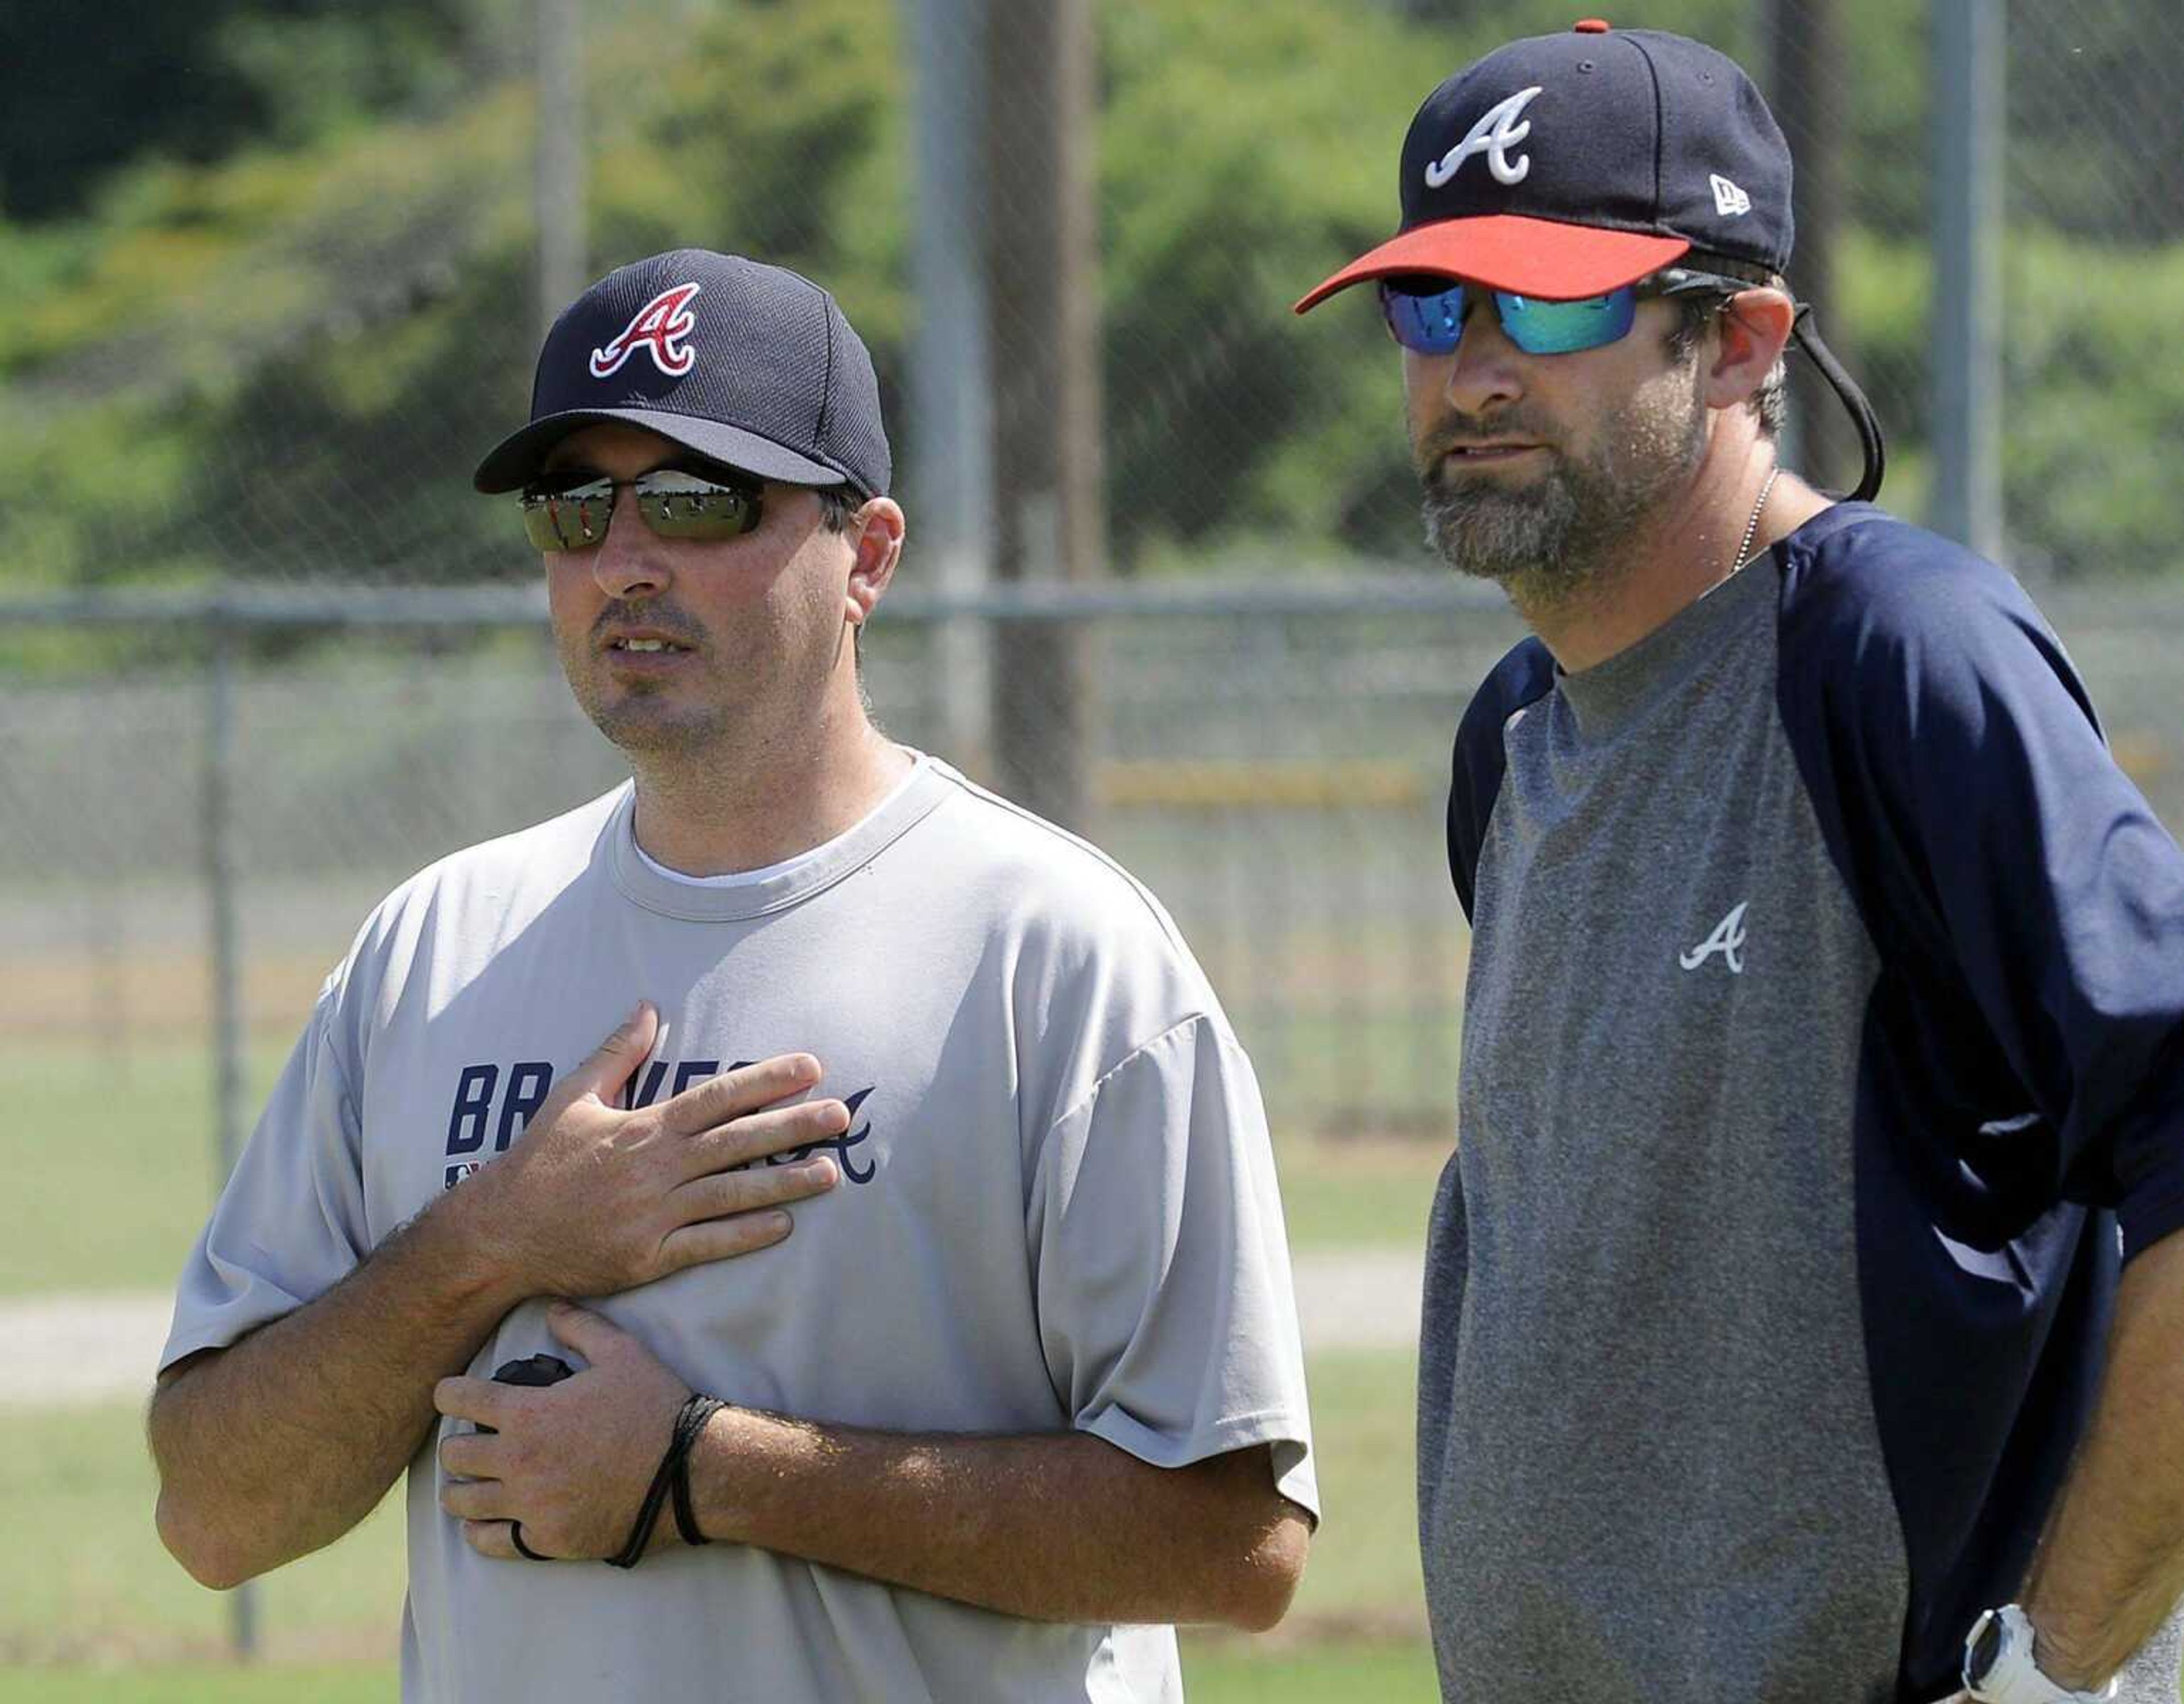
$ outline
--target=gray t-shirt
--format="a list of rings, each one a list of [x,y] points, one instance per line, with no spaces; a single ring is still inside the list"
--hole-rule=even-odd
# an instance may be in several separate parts
[[[1489,677],[1458,732],[1450,816],[1451,871],[1474,923],[1459,1090],[1461,1136],[1433,1215],[1421,1344],[1418,1482],[1427,1595],[1449,1704],[1539,1696],[1562,1704],[1904,1704],[1951,1696],[1976,1614],[2016,1595],[2099,1384],[2119,1257],[2183,1228],[2184,856],[2106,752],[2086,693],[2040,615],[2003,570],[1865,504],[1832,507],[1624,652],[1573,676],[1529,640]],[[2123,1676],[2120,1701],[2177,1704],[2175,1623]]]
[[[928,761],[906,788],[821,854],[752,883],[707,888],[649,867],[635,846],[627,787],[551,822],[455,855],[410,881],[378,908],[323,989],[310,1022],[183,1275],[164,1364],[237,1338],[326,1290],[394,1229],[514,1140],[548,1091],[643,996],[660,1010],[662,1033],[629,1098],[644,1105],[742,1061],[807,1050],[853,1112],[836,1190],[796,1210],[795,1233],[775,1249],[690,1270],[596,1304],[700,1390],[816,1420],[898,1430],[999,1433],[1084,1430],[1166,1467],[1268,1444],[1280,1491],[1316,1513],[1301,1350],[1265,1115],[1251,1070],[1203,975],[1156,900],[1098,851]],[[410,1464],[403,1675],[408,1704],[517,1697],[532,1704],[626,1697],[762,1701],[1173,1700],[1182,1694],[1172,1629],[1029,1623],[745,1546],[660,1551],[632,1571],[483,1559],[437,1505],[441,1473],[429,1446]],[[556,1348],[536,1301],[508,1316],[470,1369]]]

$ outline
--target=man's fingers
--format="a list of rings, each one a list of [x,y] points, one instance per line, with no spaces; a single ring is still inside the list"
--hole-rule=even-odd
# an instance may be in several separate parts
[[[788,1237],[793,1227],[789,1213],[777,1208],[736,1214],[730,1217],[708,1219],[680,1227],[662,1240],[660,1251],[662,1271],[671,1272],[705,1262],[730,1258],[771,1245]]]
[[[439,1494],[440,1505],[448,1514],[466,1521],[507,1520],[512,1514],[504,1485],[499,1480],[488,1478],[451,1481],[443,1485]]]
[[[550,1332],[561,1343],[577,1350],[588,1363],[596,1366],[615,1356],[629,1340],[628,1334],[602,1316],[565,1301],[556,1301],[547,1310],[546,1323]]]
[[[658,1014],[649,1001],[641,1001],[593,1052],[579,1063],[565,1080],[574,1099],[589,1094],[611,1105],[624,1084],[649,1054],[658,1035]]]
[[[498,1478],[502,1441],[498,1436],[475,1432],[458,1432],[442,1439],[437,1450],[437,1460],[444,1473],[471,1478]]]
[[[754,1111],[689,1136],[685,1144],[682,1171],[686,1178],[722,1172],[781,1154],[833,1140],[847,1133],[851,1120],[847,1106],[838,1100],[825,1100]]]
[[[514,1545],[511,1523],[505,1520],[465,1520],[462,1528],[463,1538],[480,1554],[492,1558],[513,1561],[527,1560],[520,1556]]]
[[[833,1189],[839,1178],[839,1167],[828,1157],[818,1156],[784,1167],[755,1167],[747,1170],[712,1173],[689,1180],[671,1193],[669,1202],[673,1213],[684,1225],[746,1214],[815,1196]]]
[[[433,1399],[436,1409],[444,1416],[498,1427],[511,1410],[515,1389],[491,1380],[462,1376],[443,1378],[434,1386]]]
[[[676,1135],[692,1135],[809,1089],[821,1079],[820,1061],[806,1053],[782,1055],[713,1077],[691,1087],[661,1105],[660,1113],[663,1127]]]

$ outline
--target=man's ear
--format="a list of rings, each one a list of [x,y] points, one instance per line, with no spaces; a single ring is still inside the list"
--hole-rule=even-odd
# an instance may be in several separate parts
[[[850,515],[846,531],[854,552],[846,588],[845,619],[852,627],[861,627],[886,593],[899,560],[906,532],[903,510],[890,498],[877,497],[868,499]]]
[[[1755,287],[1734,296],[1716,318],[1710,362],[1704,375],[1703,398],[1708,407],[1718,409],[1731,409],[1757,396],[1788,342],[1794,324],[1796,308],[1790,296],[1782,291]]]

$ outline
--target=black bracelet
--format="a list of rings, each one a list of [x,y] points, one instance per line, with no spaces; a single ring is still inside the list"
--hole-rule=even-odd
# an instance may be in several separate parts
[[[608,1566],[626,1569],[634,1568],[647,1549],[666,1492],[665,1471],[656,1473],[639,1510],[629,1536],[620,1552],[605,1559]]]
[[[693,1395],[678,1416],[673,1450],[672,1490],[674,1512],[678,1533],[687,1545],[703,1545],[710,1542],[699,1528],[692,1502],[688,1475],[690,1453],[710,1418],[728,1405],[718,1399],[703,1395]]]
[[[695,1395],[688,1399],[676,1417],[669,1444],[642,1503],[627,1540],[617,1554],[605,1560],[610,1567],[632,1568],[644,1555],[662,1508],[671,1495],[674,1498],[677,1529],[688,1544],[709,1543],[699,1532],[689,1501],[686,1455],[707,1421],[727,1404],[709,1395]]]

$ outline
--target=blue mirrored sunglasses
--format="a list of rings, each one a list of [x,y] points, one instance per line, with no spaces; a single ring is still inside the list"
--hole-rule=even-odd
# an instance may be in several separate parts
[[[1635,321],[1636,304],[1641,297],[1663,297],[1703,292],[1728,297],[1756,287],[1747,282],[1711,273],[1672,268],[1604,294],[1574,300],[1551,300],[1436,278],[1382,280],[1379,293],[1384,316],[1394,337],[1403,348],[1422,354],[1446,355],[1457,349],[1466,318],[1481,297],[1491,300],[1502,331],[1517,348],[1533,356],[1568,354],[1603,347],[1625,337]]]

